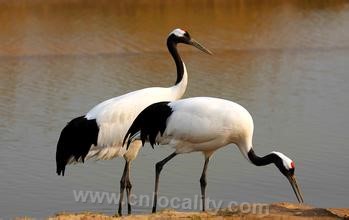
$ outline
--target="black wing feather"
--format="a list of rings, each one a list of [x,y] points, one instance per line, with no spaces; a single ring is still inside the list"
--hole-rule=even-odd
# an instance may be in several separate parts
[[[98,137],[99,129],[95,119],[89,120],[82,116],[72,120],[66,125],[62,131],[57,145],[56,158],[57,174],[60,175],[60,174],[64,175],[65,167],[69,161],[73,157],[77,162],[81,157],[82,163],[84,160],[89,151],[92,144],[96,145]]]
[[[144,109],[137,117],[134,121],[126,134],[124,138],[123,145],[128,138],[127,145],[127,149],[133,140],[133,136],[139,132],[140,132],[140,136],[143,146],[147,139],[153,148],[156,141],[156,136],[158,135],[159,131],[162,136],[166,128],[167,122],[168,117],[172,114],[173,110],[168,104],[170,102],[160,102],[151,105]]]

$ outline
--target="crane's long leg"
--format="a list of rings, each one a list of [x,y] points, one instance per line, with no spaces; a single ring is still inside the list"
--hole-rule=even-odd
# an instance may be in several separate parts
[[[206,156],[205,161],[202,173],[200,180],[201,191],[202,203],[202,211],[205,211],[206,201],[205,203],[206,192],[206,188],[207,184],[206,175],[207,168],[209,161],[209,157],[207,157]]]
[[[127,171],[129,167],[129,163],[126,159],[125,164],[125,165],[122,177],[120,181],[120,193],[119,202],[118,213],[121,217],[122,213],[122,205],[124,192],[126,185],[126,175],[128,171]]]
[[[159,176],[162,169],[164,165],[174,157],[178,154],[175,152],[173,153],[164,159],[157,163],[156,164],[155,169],[156,173],[155,182],[155,187],[154,194],[153,205],[152,212],[154,213],[156,212],[157,202],[158,187],[159,183]]]
[[[127,201],[128,203],[128,214],[131,214],[131,206],[130,197],[131,193],[132,185],[130,181],[130,167],[131,161],[127,162],[127,163],[126,180],[125,182],[126,184]]]

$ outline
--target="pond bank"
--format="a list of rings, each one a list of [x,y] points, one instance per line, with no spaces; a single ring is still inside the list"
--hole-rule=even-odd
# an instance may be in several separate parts
[[[308,205],[304,205],[282,202],[284,203],[275,203],[266,205],[267,209],[260,210],[255,213],[248,213],[239,207],[236,207],[221,209],[217,212],[183,212],[172,210],[162,210],[155,214],[140,214],[120,217],[107,215],[99,213],[88,212],[82,213],[60,213],[53,217],[48,218],[51,220],[69,220],[92,219],[97,220],[126,219],[124,220],[133,219],[143,220],[152,219],[224,219],[229,219],[233,220],[238,219],[252,220],[257,219],[267,219],[271,220],[276,219],[288,219],[286,220],[301,219],[349,219],[349,208],[316,208]]]

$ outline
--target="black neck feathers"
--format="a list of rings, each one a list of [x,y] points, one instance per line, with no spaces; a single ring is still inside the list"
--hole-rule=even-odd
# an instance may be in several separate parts
[[[273,163],[274,163],[276,166],[278,162],[279,164],[280,159],[277,155],[272,153],[267,155],[263,157],[261,157],[257,156],[253,150],[252,148],[248,153],[248,157],[253,164],[257,166],[264,166]]]
[[[181,82],[181,81],[183,77],[184,72],[184,68],[182,60],[178,53],[177,48],[177,43],[173,36],[170,36],[167,40],[167,45],[168,49],[174,60],[176,65],[177,71],[177,78],[175,83],[176,85]]]

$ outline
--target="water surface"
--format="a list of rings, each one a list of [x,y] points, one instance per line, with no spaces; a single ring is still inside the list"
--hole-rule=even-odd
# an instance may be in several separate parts
[[[110,1],[51,1],[47,3],[39,1],[0,2],[0,115],[1,119],[0,126],[0,218],[23,215],[42,217],[61,211],[72,211],[93,210],[111,214],[115,212],[115,204],[98,204],[75,202],[73,190],[85,190],[111,192],[118,192],[124,160],[119,158],[111,161],[92,161],[67,168],[65,178],[55,175],[55,148],[61,129],[74,117],[84,114],[96,104],[106,99],[148,86],[169,86],[175,82],[175,66],[165,47],[166,35],[176,27],[187,29],[192,36],[214,52],[214,56],[209,56],[189,46],[178,46],[188,69],[189,83],[185,97],[200,96],[215,96],[235,101],[246,107],[254,117],[255,126],[254,145],[257,153],[263,155],[275,150],[283,152],[295,160],[297,176],[307,203],[317,206],[349,207],[348,176],[349,84],[349,4],[345,1],[192,1],[129,1],[121,3]],[[214,200],[245,202],[263,202],[296,201],[290,186],[274,167],[254,167],[243,158],[235,146],[230,145],[215,154],[209,165],[207,196]],[[178,156],[167,165],[161,177],[160,195],[170,197],[192,198],[200,193],[199,180],[203,164],[203,157],[198,153]],[[133,165],[132,176],[135,195],[152,194],[154,178],[154,164],[173,151],[165,147],[153,149],[146,145]],[[135,205],[135,212],[150,212],[150,208]]]

